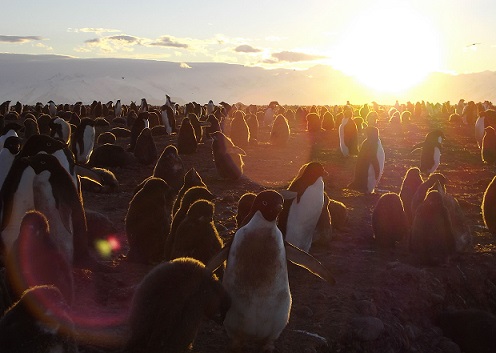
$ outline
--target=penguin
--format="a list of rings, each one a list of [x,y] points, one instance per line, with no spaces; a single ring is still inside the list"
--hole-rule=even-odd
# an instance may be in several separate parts
[[[32,135],[36,135],[40,133],[37,121],[33,114],[29,113],[28,113],[23,123],[24,127],[24,133],[23,137],[25,142],[29,137],[31,137]]]
[[[270,133],[270,144],[277,146],[285,146],[288,142],[290,138],[291,132],[288,121],[282,114],[278,114],[274,119]]]
[[[129,337],[123,352],[130,353],[186,352],[193,345],[199,326],[204,318],[214,320],[221,325],[230,304],[230,299],[226,291],[216,277],[199,261],[189,258],[181,258],[159,264],[146,275],[138,286],[133,297],[129,317],[130,332]]]
[[[142,189],[135,194],[129,203],[128,209],[125,218],[125,227],[129,245],[128,259],[132,262],[151,264],[159,262],[163,260],[163,251],[166,239],[168,235],[171,222],[171,211],[168,207],[169,201],[173,194],[169,185],[162,179],[152,177],[146,181]]]
[[[207,115],[213,114],[214,110],[215,110],[215,106],[212,100],[209,100],[208,104],[207,102]]]
[[[208,138],[210,139],[212,134],[218,131],[221,131],[221,128],[219,120],[214,114],[207,115],[206,124],[204,136],[206,140]]]
[[[303,165],[300,169],[296,177],[292,180],[287,189],[290,192],[295,194],[295,197],[291,199],[287,198],[284,203],[284,207],[279,218],[278,225],[284,235],[285,240],[304,251],[308,252],[311,246],[313,234],[318,221],[321,215],[324,204],[324,179],[328,174],[320,162],[310,162]]]
[[[404,210],[402,201],[399,195],[395,193],[390,192],[381,195],[374,208],[372,214],[372,227],[376,244],[381,248],[394,248],[396,244],[404,240],[408,234],[409,228],[407,218]]]
[[[283,207],[283,196],[274,190],[266,190],[259,193],[254,200],[250,213],[245,219],[242,226],[237,230],[231,242],[222,249],[207,265],[207,269],[215,269],[227,260],[222,283],[231,299],[231,306],[226,315],[224,322],[224,327],[231,341],[231,348],[238,349],[250,341],[261,345],[261,350],[271,352],[275,349],[274,343],[285,327],[290,317],[291,303],[291,295],[288,277],[287,264],[288,260],[305,268],[334,285],[335,280],[324,266],[309,254],[284,241],[281,232],[277,226],[277,218]]]
[[[188,210],[186,215],[180,223],[177,229],[177,234],[172,245],[170,259],[182,257],[189,257],[200,261],[204,264],[208,263],[223,247],[223,242],[214,223],[214,218],[215,206],[213,202],[201,199],[192,203]]]
[[[179,226],[183,220],[186,216],[189,208],[195,201],[202,199],[209,201],[211,201],[214,199],[214,195],[204,186],[195,186],[190,188],[186,191],[181,199],[180,205],[177,211],[173,214],[172,221],[170,227],[170,231],[165,242],[164,250],[163,250],[165,259],[170,260],[171,253],[174,242],[177,235],[177,230]]]
[[[0,103],[0,115],[6,115],[10,110],[10,105],[11,101],[10,100],[6,100],[8,101],[4,101],[1,105]]]
[[[133,154],[125,150],[122,146],[106,143],[102,145],[95,148],[93,152],[90,157],[88,165],[94,167],[100,167],[107,168],[118,167],[125,168],[134,163],[136,160]]]
[[[372,111],[369,111],[365,118],[365,120],[368,126],[377,126],[378,122],[378,113],[374,110],[370,110]]]
[[[60,291],[54,286],[43,285],[30,288],[24,292],[21,298],[8,309],[0,320],[0,345],[2,352],[17,353],[30,353],[34,352],[45,353],[59,352],[64,353],[78,353],[78,348],[74,336],[74,324],[69,316],[70,311]]]
[[[308,113],[306,117],[307,126],[306,127],[306,131],[310,133],[316,133],[321,131],[322,127],[322,125],[320,117],[317,113]]]
[[[178,149],[174,145],[170,144],[165,147],[155,165],[152,176],[163,179],[176,192],[178,192],[183,184],[185,176],[185,171],[184,164],[181,158],[178,153]]]
[[[90,118],[83,118],[80,123],[77,127],[74,133],[74,138],[72,144],[72,150],[74,154],[77,163],[87,164],[93,151],[95,142],[95,121]]]
[[[131,127],[131,137],[130,144],[127,150],[129,152],[134,152],[134,150],[138,136],[144,128],[149,127],[148,116],[148,112],[141,112],[137,117]]]
[[[144,165],[154,164],[157,160],[158,155],[156,146],[153,137],[151,133],[151,129],[145,127],[138,136],[134,150],[134,155],[137,161]]]
[[[176,213],[180,206],[181,201],[186,191],[195,186],[201,186],[207,188],[207,186],[195,168],[191,168],[184,174],[182,186],[179,190],[172,209],[172,214],[174,215]]]
[[[413,152],[418,149],[421,149],[420,168],[421,172],[428,175],[435,172],[438,167],[440,163],[441,150],[441,146],[442,142],[446,139],[444,133],[440,130],[435,130],[428,133],[425,137],[424,142],[418,144],[414,146],[411,152]]]
[[[414,196],[416,192],[419,187],[424,181],[421,175],[420,169],[417,167],[411,167],[406,172],[402,182],[399,195],[402,202],[405,213],[409,224],[413,221],[412,209],[412,201]]]
[[[6,262],[7,275],[8,275],[10,286],[14,290],[16,297],[20,297],[25,290],[36,285],[54,285],[61,291],[67,304],[72,305],[74,294],[74,281],[72,269],[66,257],[55,243],[55,239],[59,234],[51,234],[47,218],[43,214],[38,211],[33,210],[26,212],[21,222],[19,235],[13,245]]]
[[[434,187],[438,183],[443,189],[447,181],[446,177],[440,173],[433,173],[420,185],[418,187],[413,196],[411,203],[411,209],[412,221],[415,216],[418,206],[422,203],[430,189]]]
[[[71,126],[68,122],[63,119],[59,117],[53,118],[50,122],[49,126],[51,131],[50,136],[51,136],[58,139],[67,144],[69,144],[71,139]]]
[[[346,157],[350,155],[354,156],[358,155],[358,130],[356,125],[353,120],[353,110],[348,106],[344,109],[342,121],[339,126],[338,132],[339,138],[339,142],[341,153]]]
[[[496,164],[496,130],[491,126],[489,126],[484,129],[484,134],[481,145],[481,157],[483,162],[489,164]]]
[[[254,114],[248,114],[245,119],[250,133],[249,138],[249,143],[253,145],[254,145],[258,144],[258,140],[259,122],[257,116]]]
[[[218,174],[222,179],[233,180],[238,180],[243,174],[243,167],[244,163],[242,157],[246,155],[246,152],[234,144],[229,137],[219,131],[211,135],[213,139],[212,144],[212,152],[215,165]]]
[[[330,198],[329,201],[328,207],[331,218],[332,224],[332,228],[338,230],[343,230],[346,225],[348,221],[348,212],[347,208],[345,204],[339,201]]]
[[[231,121],[230,130],[230,138],[233,143],[241,148],[245,148],[248,146],[250,139],[250,131],[245,119],[245,113],[239,109],[234,115]]]
[[[97,138],[97,144],[102,145],[106,143],[113,144],[115,143],[117,139],[115,135],[111,132],[107,131],[106,132],[100,133]],[[91,155],[90,158],[91,160]]]
[[[1,149],[4,145],[6,139],[12,136],[19,136],[17,132],[22,128],[22,125],[20,125],[16,123],[7,123],[4,127],[0,136],[0,147]]]
[[[162,125],[164,125],[166,129],[166,131],[168,135],[172,135],[172,133],[176,131],[175,116],[173,109],[168,105],[162,105],[160,109],[160,118]]]
[[[142,113],[143,112],[148,112],[148,106],[146,98],[142,98],[141,100],[140,107],[138,109],[138,114]]]
[[[492,234],[496,234],[496,175],[488,185],[483,195],[481,206],[482,213],[482,217],[485,225]]]
[[[354,179],[348,186],[348,187],[368,194],[373,193],[381,178],[384,169],[385,155],[377,127],[372,126],[366,128],[366,138],[362,144],[356,161]]]
[[[57,246],[66,257],[69,264],[81,267],[92,265],[88,247],[86,219],[82,201],[69,173],[60,164],[57,158],[53,155],[41,153],[25,158],[35,174],[33,178],[32,184],[34,208],[44,214],[48,220],[50,226],[52,238]]]
[[[57,112],[57,108],[55,104],[51,99],[47,104],[48,105],[48,109],[49,115],[53,118],[55,117]]]
[[[442,196],[440,192],[436,190],[430,190],[424,201],[419,205],[414,217],[411,230],[409,244],[409,249],[419,263],[423,265],[437,265],[446,263],[455,251],[455,241],[450,217],[447,209],[444,205]]]
[[[21,139],[16,136],[10,136],[5,140],[3,148],[0,148],[0,191],[2,186],[9,171],[13,163],[15,158],[20,151],[21,147]]]
[[[200,143],[202,140],[202,125],[197,115],[193,113],[189,113],[187,117],[189,118],[189,122],[190,122],[194,130],[197,143]]]
[[[326,110],[322,117],[322,119],[321,128],[326,131],[329,131],[334,130],[335,126],[335,123],[333,114],[327,110]]]
[[[329,208],[330,199],[326,192],[324,192],[324,202],[321,213],[313,233],[312,240],[312,246],[329,246],[332,236],[332,220]]]
[[[42,114],[38,116],[37,121],[40,133],[41,134],[46,135],[50,135],[51,131],[50,127],[50,123],[52,120],[52,118],[47,114]]]
[[[114,107],[114,117],[121,117],[122,115],[122,106],[121,101],[122,100],[118,99],[115,104]]]
[[[256,194],[251,192],[247,192],[240,197],[238,201],[237,212],[235,219],[236,219],[236,229],[240,228],[245,218],[250,212],[251,208],[256,197]]]
[[[177,148],[179,154],[191,154],[196,152],[198,144],[195,131],[193,125],[192,125],[189,117],[185,117],[182,121],[181,125],[178,132],[177,141]]]

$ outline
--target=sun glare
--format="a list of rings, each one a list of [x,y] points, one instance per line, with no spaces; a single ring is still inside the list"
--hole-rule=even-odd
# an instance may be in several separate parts
[[[411,9],[403,7],[386,7],[373,9],[358,15],[344,32],[336,48],[333,63],[336,68],[353,77],[364,84],[380,92],[399,93],[423,81],[429,73],[435,71],[439,66],[441,52],[436,31],[422,16]]]

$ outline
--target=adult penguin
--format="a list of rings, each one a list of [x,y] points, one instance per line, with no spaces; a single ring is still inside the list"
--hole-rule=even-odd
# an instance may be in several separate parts
[[[340,149],[344,157],[351,155],[353,156],[358,154],[358,130],[356,125],[353,119],[353,111],[350,106],[346,106],[343,112],[343,117],[339,126],[338,132]]]
[[[277,226],[277,218],[283,206],[283,196],[274,190],[261,191],[256,197],[250,213],[235,234],[231,243],[225,246],[220,253],[211,260],[207,266],[209,270],[215,269],[227,260],[223,278],[223,285],[231,299],[231,306],[226,315],[224,326],[231,341],[231,348],[238,349],[247,343],[254,342],[262,347],[262,351],[272,352],[275,348],[274,343],[285,327],[290,317],[291,303],[291,296],[288,277],[287,264],[288,260],[305,268],[332,284],[336,282],[324,266],[309,254],[284,241],[281,232]]]
[[[95,121],[90,118],[83,118],[80,123],[75,130],[73,139],[72,144],[72,149],[77,163],[87,164],[93,151],[95,142]]]
[[[177,148],[179,154],[191,154],[196,152],[198,144],[195,131],[189,117],[185,117],[182,121],[178,134],[177,139]]]
[[[384,169],[385,155],[377,127],[371,126],[366,128],[366,138],[362,144],[356,161],[354,179],[347,187],[369,194],[372,193],[379,182]]]
[[[4,145],[5,141],[8,137],[14,136],[18,136],[18,132],[22,129],[22,125],[15,123],[6,123],[2,130],[2,134],[0,136],[0,147],[1,149]]]
[[[173,193],[169,185],[162,179],[152,177],[147,180],[142,189],[135,194],[129,204],[128,210],[125,219],[125,225],[129,246],[128,257],[130,261],[149,264],[161,262],[163,259],[163,251],[166,239],[168,235],[171,222],[171,211],[169,207],[170,203],[169,199],[172,197]]]
[[[230,138],[221,132],[219,131],[211,135],[213,139],[212,146],[212,152],[215,165],[218,174],[221,178],[229,180],[238,180],[243,174],[243,165],[244,165],[242,157],[246,155],[244,151],[233,143]]]
[[[445,138],[444,133],[440,130],[435,130],[426,134],[424,141],[414,146],[411,152],[413,152],[418,149],[421,149],[420,168],[421,172],[428,175],[435,172],[439,165],[440,161],[442,143]]]
[[[166,105],[161,106],[160,111],[160,119],[162,124],[165,128],[168,135],[170,135],[177,130],[176,129],[175,115],[173,110],[172,107],[166,104]]]
[[[492,164],[496,163],[496,130],[491,126],[487,126],[484,131],[484,136],[482,140],[481,147],[481,157],[483,162],[488,164]]]
[[[278,224],[287,241],[293,245],[305,251],[309,251],[312,243],[312,239],[316,225],[321,215],[324,202],[324,177],[329,175],[320,162],[309,162],[301,167],[297,175],[291,182],[287,189],[293,198],[285,200],[284,204],[284,208],[281,213]]]
[[[65,120],[60,117],[55,117],[50,121],[49,126],[51,131],[50,136],[51,136],[60,140],[67,144],[69,144],[71,139],[71,125]]]
[[[0,190],[11,167],[17,154],[20,152],[21,146],[21,139],[16,136],[10,136],[5,140],[4,147],[0,149]]]

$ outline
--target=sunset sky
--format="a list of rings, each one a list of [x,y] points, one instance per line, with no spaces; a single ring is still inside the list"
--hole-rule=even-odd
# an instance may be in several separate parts
[[[462,73],[496,70],[496,3],[492,0],[449,0],[371,1],[359,0],[333,1],[305,0],[248,1],[219,0],[166,1],[162,0],[134,1],[95,0],[75,1],[60,0],[38,1],[19,0],[2,3],[3,18],[0,24],[0,52],[27,54],[56,54],[85,58],[102,57],[151,59],[186,63],[203,62],[220,62],[262,66],[269,68],[283,67],[301,69],[320,64],[327,64],[354,76],[363,82],[379,89],[399,84],[399,77],[406,86],[416,83],[431,71]]]

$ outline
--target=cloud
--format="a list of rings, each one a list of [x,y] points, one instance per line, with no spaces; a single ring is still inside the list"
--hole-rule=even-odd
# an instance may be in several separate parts
[[[133,43],[139,44],[141,43],[141,39],[133,36],[125,35],[118,35],[114,36],[111,36],[106,38],[107,40],[118,41],[122,41],[131,44],[135,44]]]
[[[101,40],[98,38],[95,38],[87,40],[83,43],[91,44],[95,44],[100,43]]]
[[[257,53],[262,51],[262,50],[255,48],[249,45],[238,45],[234,50],[235,52],[250,53]]]
[[[298,52],[284,51],[276,53],[273,53],[272,56],[275,59],[279,62],[291,62],[310,61],[322,59],[326,58],[324,57],[326,56],[315,55]]]
[[[34,41],[38,41],[45,40],[40,36],[18,36],[4,35],[0,35],[0,42],[11,43],[24,43]]]
[[[78,32],[86,33],[94,33],[100,35],[103,33],[117,33],[121,32],[121,31],[117,29],[99,28],[68,28],[68,32],[80,33]]]
[[[181,43],[169,36],[162,36],[156,41],[149,44],[152,46],[159,46],[168,47],[181,48],[185,48],[185,49],[189,48],[189,45],[185,43]]]

